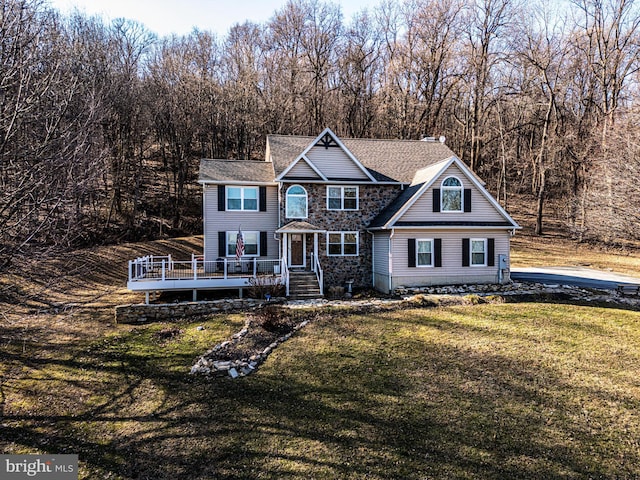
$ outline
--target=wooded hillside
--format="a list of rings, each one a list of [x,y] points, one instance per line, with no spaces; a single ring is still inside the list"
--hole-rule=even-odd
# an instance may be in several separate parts
[[[640,109],[639,105],[640,9],[634,0],[574,0],[560,6],[550,0],[428,0],[386,1],[348,20],[335,4],[316,0],[291,0],[266,23],[235,25],[225,37],[201,30],[182,37],[158,38],[139,23],[122,19],[107,24],[103,19],[76,14],[65,18],[41,0],[0,0],[0,266],[14,255],[100,243],[200,232],[200,192],[195,182],[199,158],[263,158],[265,137],[268,133],[315,135],[328,126],[340,136],[413,139],[445,135],[449,146],[488,183],[488,188],[508,208],[512,194],[537,198],[537,232],[544,232],[545,200],[562,207],[552,212],[577,239],[611,242],[640,239],[640,188],[637,181],[640,167]]]

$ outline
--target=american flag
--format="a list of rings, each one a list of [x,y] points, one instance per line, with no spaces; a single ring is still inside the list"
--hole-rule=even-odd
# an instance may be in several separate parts
[[[244,242],[242,233],[240,229],[239,230],[237,235],[236,248],[236,260],[240,261],[240,259],[244,254]]]

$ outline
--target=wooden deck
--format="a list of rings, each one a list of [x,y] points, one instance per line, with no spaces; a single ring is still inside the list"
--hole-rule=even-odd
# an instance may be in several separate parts
[[[191,290],[237,288],[251,287],[252,279],[260,278],[264,281],[279,283],[285,283],[286,267],[280,259],[262,260],[255,258],[238,260],[225,258],[206,262],[200,257],[194,256],[191,261],[175,261],[170,257],[147,256],[138,258],[129,262],[129,266],[127,288],[134,291]]]

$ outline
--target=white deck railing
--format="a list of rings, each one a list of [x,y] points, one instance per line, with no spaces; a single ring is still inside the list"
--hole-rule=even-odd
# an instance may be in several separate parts
[[[312,268],[316,275],[318,281],[320,292],[322,295],[323,293],[323,271],[320,264],[318,256],[317,256],[312,253],[311,255],[312,263]]]
[[[282,258],[280,263],[281,267],[282,281],[285,286],[285,295],[288,297],[290,293],[289,276],[289,271],[287,263],[285,259],[286,258]]]
[[[193,255],[191,261],[175,261],[169,256],[150,256],[140,257],[129,262],[129,268],[128,272],[129,282],[145,281],[188,280],[197,280],[224,279],[241,277],[278,276],[283,275],[279,272],[286,269],[286,265],[278,259],[262,260],[255,258],[238,260],[223,258],[212,261],[205,261],[199,256]]]

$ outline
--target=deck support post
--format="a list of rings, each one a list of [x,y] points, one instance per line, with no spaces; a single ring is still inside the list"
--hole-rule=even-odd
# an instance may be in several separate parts
[[[192,294],[192,298],[193,302],[196,302],[197,300],[197,290],[195,289],[193,289]]]
[[[150,303],[150,293],[149,291],[145,291],[145,304],[149,305],[148,304]]]
[[[243,297],[243,288],[239,288],[239,298],[242,299]]]

